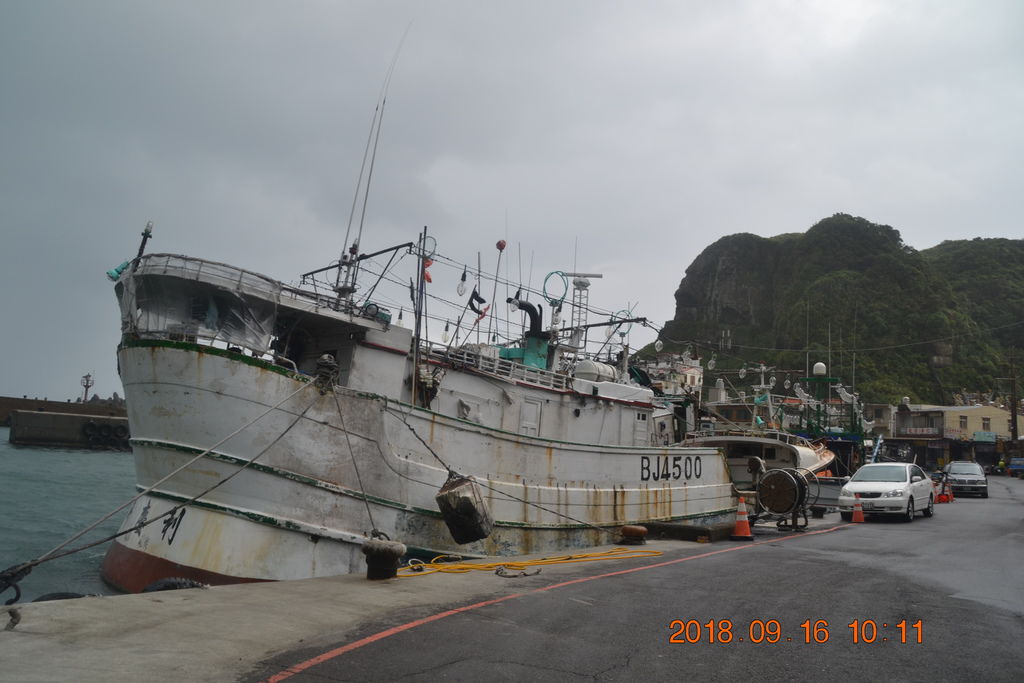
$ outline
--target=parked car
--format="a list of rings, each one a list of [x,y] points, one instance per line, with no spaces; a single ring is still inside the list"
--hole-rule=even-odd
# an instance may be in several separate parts
[[[841,489],[838,502],[842,520],[851,521],[855,497],[858,493],[864,514],[880,514],[899,515],[909,522],[913,521],[915,513],[920,510],[926,518],[934,515],[934,490],[932,481],[920,467],[912,463],[887,462],[866,464],[859,469]]]
[[[953,461],[945,466],[944,470],[954,495],[974,494],[984,498],[988,498],[988,484],[985,472],[981,465],[972,461]]]

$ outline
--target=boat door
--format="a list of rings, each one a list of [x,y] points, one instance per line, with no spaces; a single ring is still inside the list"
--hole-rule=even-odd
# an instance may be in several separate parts
[[[650,445],[650,422],[648,412],[638,411],[634,423],[633,446],[645,446]]]
[[[541,401],[537,399],[525,398],[521,405],[521,413],[520,434],[528,436],[538,436],[541,413]]]

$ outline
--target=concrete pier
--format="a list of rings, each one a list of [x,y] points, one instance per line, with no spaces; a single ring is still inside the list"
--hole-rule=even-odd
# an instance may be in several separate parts
[[[237,681],[267,659],[292,650],[322,647],[357,631],[363,624],[389,614],[430,613],[446,605],[460,605],[522,591],[524,582],[505,579],[489,571],[370,581],[363,574],[280,582],[240,584],[227,586],[0,606],[0,680],[36,683],[69,680],[83,682],[119,680],[170,681]],[[543,574],[532,578],[533,584],[571,573],[577,567],[570,564],[546,567]],[[654,549],[670,549],[669,541],[652,544]],[[609,570],[637,565],[610,562]],[[589,553],[611,549],[607,546],[587,549]]]
[[[84,402],[73,402],[69,400],[65,402],[37,398],[0,396],[0,426],[9,426],[9,416],[11,412],[16,410],[40,412],[61,413],[68,413],[109,417],[126,417],[126,409],[123,399],[91,400]]]
[[[19,445],[126,450],[130,448],[128,441],[129,434],[127,417],[120,417],[17,410],[10,412],[10,425],[9,442]]]

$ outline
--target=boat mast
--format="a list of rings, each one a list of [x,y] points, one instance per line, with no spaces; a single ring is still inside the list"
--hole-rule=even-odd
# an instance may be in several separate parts
[[[339,258],[338,269],[334,288],[340,301],[351,302],[352,295],[355,291],[358,274],[358,252],[361,241],[368,202],[369,193],[389,86],[403,45],[411,24],[406,29],[396,50],[386,75],[374,112],[358,179],[343,246],[343,251]],[[362,190],[362,195],[357,238],[348,246],[356,209],[360,204],[360,194]],[[364,186],[362,177],[366,173],[366,181]]]
[[[412,393],[412,403],[417,405],[420,385],[420,369],[421,341],[423,334],[423,323],[424,311],[426,271],[431,254],[427,254],[427,229],[425,225],[418,239],[417,252],[417,259],[418,265],[415,284],[415,295],[413,300],[414,314],[413,356],[411,385]]]

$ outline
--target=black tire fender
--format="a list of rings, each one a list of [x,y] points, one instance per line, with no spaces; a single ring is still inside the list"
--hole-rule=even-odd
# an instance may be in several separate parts
[[[51,592],[38,596],[30,602],[40,602],[81,598],[86,597],[84,594],[72,592]]]
[[[167,577],[156,581],[143,588],[141,592],[145,593],[172,590],[195,588],[206,588],[207,585],[191,579],[180,577]]]

